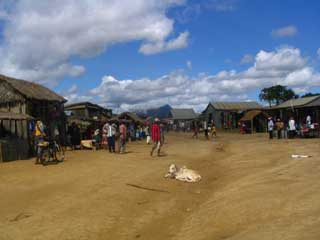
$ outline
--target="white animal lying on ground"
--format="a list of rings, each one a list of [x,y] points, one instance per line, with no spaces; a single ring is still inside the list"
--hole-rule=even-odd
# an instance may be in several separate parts
[[[290,157],[295,158],[308,158],[312,156],[307,155],[293,155]]]
[[[178,168],[175,164],[171,164],[168,172],[165,176],[165,178],[173,178],[181,181],[188,182],[197,182],[201,180],[201,177],[199,173],[193,170],[189,169],[184,166],[180,168]]]

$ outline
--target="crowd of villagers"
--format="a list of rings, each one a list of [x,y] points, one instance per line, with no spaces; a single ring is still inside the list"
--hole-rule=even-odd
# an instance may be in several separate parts
[[[318,123],[314,123],[310,115],[307,115],[301,123],[297,122],[293,116],[286,121],[281,120],[283,119],[270,117],[268,119],[268,126],[269,139],[273,139],[275,135],[278,139],[284,138],[288,138],[303,137],[310,136],[310,132],[314,134],[317,129],[319,129],[319,127]]]
[[[81,134],[80,128],[77,124],[73,123],[68,129],[68,138],[72,149],[76,149],[80,145],[83,138],[88,139],[92,139],[94,145],[96,149],[107,149],[110,153],[114,153],[118,152],[122,154],[126,152],[126,146],[128,142],[139,141],[146,141],[146,144],[152,144],[152,148],[150,154],[153,155],[153,151],[157,149],[157,154],[160,155],[160,151],[161,147],[164,143],[164,138],[165,126],[157,117],[153,121],[149,122],[140,123],[136,123],[130,120],[108,121],[95,128],[89,128],[84,137]]]

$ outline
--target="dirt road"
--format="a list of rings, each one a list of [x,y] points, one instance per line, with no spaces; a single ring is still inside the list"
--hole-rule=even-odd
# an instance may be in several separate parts
[[[167,143],[164,147],[165,155],[159,158],[149,156],[150,147],[143,142],[135,142],[128,145],[128,155],[110,154],[105,151],[68,151],[65,163],[43,167],[35,164],[30,160],[0,164],[0,240],[41,239],[49,240],[120,239],[144,239],[148,240],[167,239],[190,239],[211,240],[220,239],[255,240],[320,239],[320,139],[277,140],[269,141],[264,135],[244,136],[237,134],[223,134],[213,141],[197,140],[191,139],[190,135],[176,134],[167,137]],[[202,181],[194,184],[183,183],[163,177],[171,163],[183,165],[199,171],[202,176]],[[156,192],[131,187],[128,183],[156,189],[164,190],[169,192]],[[292,159],[290,154],[310,154],[312,158],[302,159]]]

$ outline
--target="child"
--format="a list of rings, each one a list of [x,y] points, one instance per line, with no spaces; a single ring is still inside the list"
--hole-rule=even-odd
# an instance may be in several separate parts
[[[211,129],[211,137],[215,136],[216,137],[217,137],[216,128],[214,123],[213,122]]]

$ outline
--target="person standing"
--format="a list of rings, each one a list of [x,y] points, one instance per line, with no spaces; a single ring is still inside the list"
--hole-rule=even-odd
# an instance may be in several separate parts
[[[120,123],[119,130],[119,135],[120,145],[119,149],[121,154],[125,153],[125,148],[126,140],[127,130],[125,125],[123,121]]]
[[[306,118],[306,124],[309,129],[311,126],[311,122],[312,124],[311,120],[311,116],[309,114]]]
[[[115,136],[116,130],[114,126],[115,125],[113,125],[109,123],[108,122],[106,127],[107,133],[107,139],[109,151],[110,153],[115,152]]]
[[[153,146],[151,151],[150,154],[152,156],[155,149],[157,148],[157,155],[160,156],[161,142],[161,132],[160,128],[159,119],[157,118],[155,118],[154,122],[151,127],[151,137],[153,142]]]
[[[277,138],[280,139],[282,138],[282,133],[284,126],[283,120],[282,122],[281,119],[278,118],[276,122]]]
[[[194,138],[198,139],[198,126],[196,121],[194,121],[193,124],[193,134],[192,138]]]
[[[144,130],[145,132],[146,138],[146,142],[149,146],[151,138],[150,137],[150,130],[148,125],[146,125]]]
[[[268,120],[268,125],[269,139],[273,139],[273,135],[274,123],[271,117],[269,117]]]
[[[217,137],[216,127],[214,122],[212,122],[211,131],[211,137],[214,137],[212,136]]]
[[[44,130],[44,126],[42,122],[43,121],[37,120],[39,121],[36,121],[34,132],[36,148],[36,151],[37,155],[35,164],[39,164],[42,160],[42,147],[40,146],[44,141],[45,134]]]
[[[203,125],[205,137],[208,141],[208,130],[209,132],[208,127],[206,120],[205,122],[204,120]]]
[[[291,117],[288,124],[289,126],[289,138],[293,138],[295,137],[296,129],[295,121],[293,117]]]

